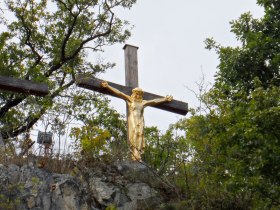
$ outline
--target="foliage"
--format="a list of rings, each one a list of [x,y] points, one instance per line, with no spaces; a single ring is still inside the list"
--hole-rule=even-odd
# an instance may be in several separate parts
[[[175,126],[171,126],[164,134],[161,134],[157,127],[145,127],[145,137],[147,144],[145,150],[144,157],[143,155],[143,160],[149,164],[149,166],[156,170],[159,175],[163,175],[167,176],[176,172],[183,164],[187,159],[189,157],[190,153],[188,145],[183,136],[177,134]]]
[[[181,158],[181,163],[169,179],[173,181],[183,194],[182,198],[184,209],[280,209],[280,169],[279,165],[280,157],[280,77],[279,42],[280,10],[279,3],[275,1],[259,0],[258,4],[264,7],[265,17],[255,20],[250,13],[245,13],[237,20],[231,22],[232,30],[240,44],[236,47],[226,47],[216,43],[212,38],[206,40],[206,48],[216,50],[220,60],[214,86],[208,91],[203,94],[199,93],[199,99],[204,103],[205,115],[201,114],[201,106],[196,112],[192,111],[192,116],[188,119],[183,119],[171,127],[170,133],[177,133],[180,135],[168,142],[164,148],[172,148],[174,140],[181,138],[184,143],[179,145],[180,150],[174,150],[176,155],[171,157],[170,163],[182,153],[188,158]],[[169,208],[179,209],[179,202]],[[168,167],[173,168],[171,163]]]
[[[8,0],[1,4],[1,9],[0,62],[1,75],[10,76],[42,83],[48,84],[50,91],[49,95],[43,98],[7,92],[0,92],[0,105],[1,133],[4,139],[16,136],[31,129],[43,117],[48,116],[52,125],[58,125],[61,120],[59,113],[63,112],[69,121],[81,115],[87,116],[87,111],[93,109],[95,104],[103,98],[98,95],[75,88],[75,81],[77,73],[84,73],[93,76],[115,65],[111,63],[104,63],[97,59],[93,61],[88,59],[88,54],[92,57],[103,50],[103,46],[124,42],[130,35],[127,21],[122,20],[115,15],[115,10],[119,8],[129,9],[137,0],[89,0],[77,1],[69,0],[45,1]],[[89,102],[93,103],[89,107]]]
[[[212,38],[206,40],[207,49],[215,49],[219,55],[220,63],[218,67],[219,71],[217,72],[215,85],[219,90],[223,90],[224,94],[231,99],[232,99],[235,93],[243,89],[248,95],[254,88],[253,80],[257,77],[262,82],[263,87],[267,88],[271,85],[280,86],[280,74],[279,70],[280,58],[280,46],[279,42],[280,26],[280,20],[279,3],[275,1],[263,0],[259,0],[258,4],[265,7],[264,8],[265,17],[258,19],[253,18],[249,12],[241,15],[239,19],[231,22],[231,30],[235,35],[241,46],[236,47],[222,46],[216,43]]]
[[[263,209],[279,207],[279,197],[280,193],[279,182],[280,178],[279,157],[280,146],[279,142],[280,136],[280,88],[274,86],[265,90],[262,86],[257,88],[248,96],[244,93],[239,93],[239,98],[245,97],[248,100],[238,101],[233,108],[231,101],[223,101],[217,104],[219,109],[213,108],[210,113],[204,116],[200,115],[196,115],[187,120],[184,120],[179,123],[186,133],[186,139],[195,151],[189,166],[192,176],[197,184],[195,186],[191,184],[190,188],[195,199],[205,203],[199,205],[203,205],[214,208],[214,205],[222,205],[218,208],[226,209],[230,206],[240,209],[256,208]],[[210,90],[209,97],[216,96]],[[212,101],[216,103],[216,98]]]
[[[207,111],[205,116],[198,112],[194,113],[190,118],[179,121],[174,128],[185,132],[183,137],[189,146],[192,156],[185,166],[187,170],[185,170],[188,184],[188,194],[187,204],[190,208],[199,209],[280,209],[280,190],[279,185],[280,175],[279,160],[280,146],[279,142],[280,136],[280,77],[279,42],[280,8],[278,3],[274,1],[258,1],[258,4],[264,6],[265,16],[260,19],[254,19],[250,13],[245,13],[237,20],[231,22],[232,31],[240,42],[240,47],[225,47],[218,44],[212,39],[206,39],[207,48],[216,50],[220,60],[214,86],[200,98],[206,105]],[[179,171],[180,176],[184,177],[184,173]]]
[[[110,139],[108,147],[110,148],[109,154],[112,156],[114,160],[121,160],[128,157],[128,152],[127,135],[126,118],[122,115],[121,115],[115,110],[111,108],[107,105],[105,105],[98,109],[98,116],[90,118],[92,121],[92,123],[98,127],[108,131],[110,134]]]
[[[72,132],[72,136],[74,136],[77,142],[78,146],[82,148],[82,153],[86,154],[87,157],[93,158],[100,155],[100,153],[104,153],[108,152],[108,149],[106,148],[107,142],[106,140],[108,140],[110,136],[109,132],[107,130],[103,130],[96,127],[93,127],[89,125],[85,125],[80,128],[73,128],[71,134]]]
[[[0,189],[0,193],[1,191],[0,198],[0,209],[11,210],[15,209],[20,205],[21,201],[19,197],[19,193],[23,190],[23,186],[19,184],[8,184],[4,186],[1,186]]]
[[[108,206],[107,205],[106,210],[117,210],[117,207],[113,204],[112,204]]]
[[[89,159],[102,157],[107,156],[107,158],[114,158],[114,160],[121,159],[127,157],[127,141],[126,143],[127,136],[126,127],[126,123],[123,116],[122,116],[108,105],[109,101],[108,100],[104,100],[95,104],[96,110],[92,111],[88,110],[87,117],[83,114],[76,116],[83,125],[84,126],[74,126],[72,127],[70,136],[75,138],[75,148],[78,153],[83,150],[83,155]],[[92,106],[89,100],[88,106]]]

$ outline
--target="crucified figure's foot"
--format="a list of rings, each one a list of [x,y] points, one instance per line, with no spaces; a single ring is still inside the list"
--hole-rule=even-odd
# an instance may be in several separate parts
[[[132,152],[131,157],[132,155],[132,160],[137,161],[141,161],[141,155],[140,151],[135,148],[133,148],[131,152]]]

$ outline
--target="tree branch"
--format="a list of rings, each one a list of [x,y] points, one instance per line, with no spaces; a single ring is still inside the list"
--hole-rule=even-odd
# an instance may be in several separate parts
[[[91,41],[100,37],[102,37],[106,36],[110,34],[112,30],[112,27],[114,18],[114,14],[111,10],[107,10],[110,11],[111,15],[110,22],[109,21],[109,26],[108,30],[102,33],[98,34],[95,35],[88,38],[81,42],[80,46],[75,50],[73,54],[65,58],[65,61],[71,60],[71,59],[75,58],[82,49],[83,49],[84,45]]]
[[[16,106],[23,101],[26,97],[27,96],[23,96],[12,100],[8,100],[5,104],[5,105],[1,107],[0,112],[0,119],[5,116],[5,115],[8,111],[10,109]]]
[[[33,67],[33,68],[38,64],[39,64],[42,58],[42,57],[36,50],[34,46],[31,41],[31,37],[32,31],[27,25],[25,21],[23,16],[20,16],[20,19],[25,30],[26,34],[25,44],[31,49],[32,53],[36,55],[37,58]]]
[[[80,14],[80,10],[78,13],[79,14],[72,14],[71,10],[70,12],[74,18],[74,19],[71,25],[68,29],[62,44],[61,53],[61,61],[63,62],[65,59],[66,49],[67,43],[73,31],[77,21],[78,15]]]

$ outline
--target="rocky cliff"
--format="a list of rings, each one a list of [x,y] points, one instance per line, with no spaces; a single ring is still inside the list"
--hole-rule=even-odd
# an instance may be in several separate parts
[[[111,209],[125,210],[148,209],[157,209],[160,204],[163,200],[162,196],[159,192],[159,188],[155,187],[156,180],[146,166],[140,163],[127,161],[113,164],[105,164],[78,172],[73,175],[53,173],[45,169],[39,169],[32,164],[24,165],[20,167],[12,164],[7,166],[0,165],[0,209],[30,210],[88,210]]]

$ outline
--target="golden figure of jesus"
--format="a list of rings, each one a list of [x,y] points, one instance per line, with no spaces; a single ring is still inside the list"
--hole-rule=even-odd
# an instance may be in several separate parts
[[[142,89],[138,88],[133,89],[131,96],[127,95],[122,92],[111,86],[105,81],[101,82],[101,87],[105,88],[117,96],[125,100],[128,106],[128,115],[127,119],[128,133],[128,139],[133,160],[141,161],[141,155],[143,152],[145,147],[144,132],[144,108],[147,106],[151,106],[156,105],[160,103],[173,101],[173,97],[168,95],[164,98],[160,98],[151,100],[143,100],[143,93]]]

